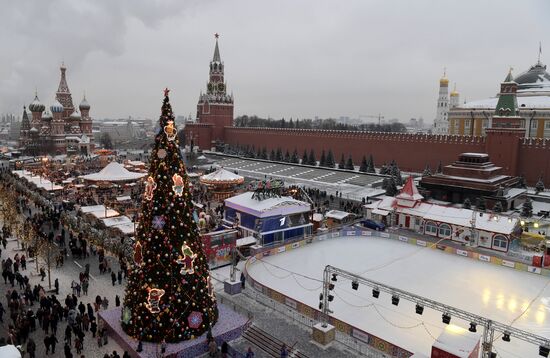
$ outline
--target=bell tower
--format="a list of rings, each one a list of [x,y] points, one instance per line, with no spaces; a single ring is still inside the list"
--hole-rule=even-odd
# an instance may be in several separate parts
[[[218,42],[219,35],[215,33],[215,47],[213,57],[209,67],[209,80],[207,84],[206,94],[201,92],[197,107],[197,121],[201,124],[208,124],[212,126],[212,142],[224,142],[224,127],[233,125],[233,116],[234,102],[233,95],[227,95],[227,84],[224,78],[224,64],[221,59]]]

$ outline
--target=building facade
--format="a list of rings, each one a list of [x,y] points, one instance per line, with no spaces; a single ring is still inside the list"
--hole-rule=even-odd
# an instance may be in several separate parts
[[[547,67],[539,61],[526,71],[514,78],[510,72],[506,78],[507,87],[515,91],[517,115],[522,118],[521,127],[525,130],[527,138],[550,138],[550,74],[546,71]],[[512,93],[503,93],[502,89],[495,97],[467,102],[449,110],[449,134],[481,136],[486,134],[486,129],[491,127],[494,115],[501,97],[510,95]]]
[[[74,106],[71,93],[67,84],[66,75],[66,68],[63,63],[60,69],[60,81],[54,102],[50,107],[48,112],[45,105],[40,102],[37,94],[28,108],[31,113],[30,121],[25,108],[20,131],[19,144],[23,152],[30,155],[89,154],[94,151],[94,137],[92,131],[92,119],[89,114],[90,106],[85,96],[79,105],[78,109]]]
[[[381,200],[365,205],[367,218],[440,239],[446,239],[469,246],[478,247],[503,252],[509,252],[512,242],[520,237],[520,227],[518,218],[508,217],[501,217],[497,215],[477,212],[473,210],[429,203],[424,201],[422,196],[416,187],[413,180],[410,176],[400,193],[395,197],[385,197]]]

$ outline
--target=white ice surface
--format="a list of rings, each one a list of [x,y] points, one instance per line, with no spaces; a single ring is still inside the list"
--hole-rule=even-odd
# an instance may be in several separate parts
[[[518,328],[546,337],[550,337],[550,293],[549,278],[494,265],[463,257],[387,239],[362,237],[335,239],[319,242],[280,254],[267,257],[248,266],[250,275],[259,282],[313,307],[318,307],[321,283],[291,274],[270,264],[322,280],[323,267],[328,264],[359,274],[371,279],[507,324],[512,323],[534,298],[533,304],[513,325]],[[429,355],[434,339],[438,337],[445,325],[441,321],[441,313],[427,308],[422,316],[415,315],[414,303],[401,300],[398,307],[391,305],[391,296],[382,292],[379,299],[372,298],[371,289],[361,285],[358,291],[352,291],[350,281],[341,278],[336,282],[334,301],[330,303],[330,309],[334,311],[334,316],[365,331],[413,352]],[[503,341],[496,335],[495,348],[500,357],[538,357],[538,348],[513,337],[509,343]],[[466,328],[470,324],[453,316],[451,323]]]

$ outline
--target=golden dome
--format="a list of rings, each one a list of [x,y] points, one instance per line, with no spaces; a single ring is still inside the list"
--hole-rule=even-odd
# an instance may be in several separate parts
[[[442,77],[440,80],[440,85],[448,85],[449,81],[446,77]]]
[[[459,95],[459,94],[456,89],[456,84],[455,82],[454,87],[451,93],[450,94],[451,97],[458,97]]]

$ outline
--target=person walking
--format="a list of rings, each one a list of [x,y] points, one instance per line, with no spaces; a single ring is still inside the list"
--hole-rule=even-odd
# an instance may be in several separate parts
[[[118,284],[121,285],[122,283],[122,272],[123,271],[119,270],[117,276]]]
[[[209,355],[209,357],[216,357],[218,353],[218,348],[216,343],[214,339],[212,337],[208,345]]]
[[[241,272],[240,278],[241,286],[242,289],[245,289],[245,286],[246,278],[244,274],[244,272]]]
[[[112,285],[115,286],[117,279],[117,277],[114,271],[112,271],[111,274]]]
[[[288,350],[288,349],[285,343],[283,343],[281,347],[280,354],[280,358],[288,358],[289,353]]]
[[[55,335],[52,333],[49,337],[49,341],[51,348],[52,354],[55,354],[55,348],[58,341]]]
[[[71,350],[71,348],[68,343],[65,343],[64,346],[64,350],[65,358],[72,358],[73,356]]]
[[[43,339],[46,350],[46,355],[48,355],[50,350],[51,345],[50,341],[50,337],[49,336],[45,336],[44,341]]]
[[[27,343],[27,351],[29,354],[29,358],[35,358],[36,346],[36,345],[33,339],[31,338],[30,337]]]
[[[44,280],[46,276],[46,273],[43,267],[41,267],[40,270],[41,281],[45,281]]]
[[[107,310],[108,308],[109,301],[108,300],[106,297],[103,297],[101,305],[104,310]]]
[[[59,295],[59,281],[57,277],[54,282],[55,292],[56,295]]]
[[[67,326],[65,330],[65,341],[69,346],[73,343],[71,342],[72,336],[72,330],[70,326],[71,325],[67,325]]]
[[[82,288],[83,294],[87,296],[88,294],[88,292],[89,282],[87,278],[82,282]]]
[[[116,307],[119,307],[121,302],[120,303],[120,298],[117,294],[115,297],[115,303]]]
[[[248,347],[248,348],[245,358],[254,358],[255,356],[254,352],[253,352],[251,347]]]

